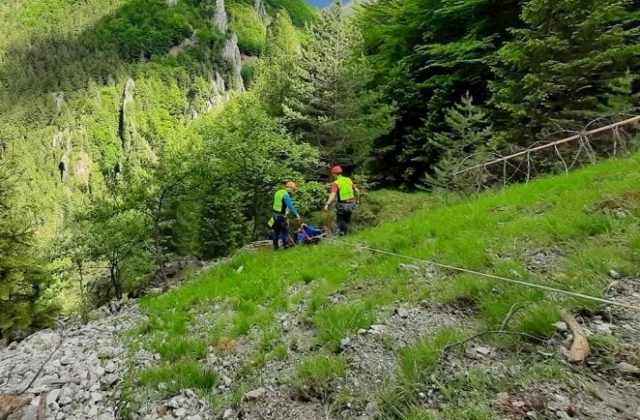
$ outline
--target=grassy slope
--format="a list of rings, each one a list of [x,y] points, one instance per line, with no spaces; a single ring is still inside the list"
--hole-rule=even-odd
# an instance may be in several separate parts
[[[434,281],[426,282],[398,269],[398,264],[406,261],[328,242],[316,247],[303,247],[277,254],[270,252],[241,253],[228,262],[207,271],[188,284],[167,294],[145,299],[142,306],[150,314],[150,321],[132,333],[143,338],[136,343],[162,354],[160,369],[179,377],[184,384],[195,387],[201,382],[200,373],[190,381],[179,367],[202,358],[210,345],[219,345],[249,333],[260,340],[251,361],[260,366],[271,358],[287,358],[287,344],[274,324],[277,314],[286,312],[303,298],[300,293],[291,293],[292,284],[309,289],[311,299],[304,318],[321,348],[319,357],[336,350],[341,339],[375,322],[377,308],[400,301],[413,302],[424,300],[466,307],[473,311],[470,326],[463,331],[446,330],[397,352],[399,370],[392,386],[411,389],[427,380],[424,373],[433,371],[441,347],[474,331],[498,327],[512,307],[517,304],[524,308],[509,320],[512,330],[547,338],[553,334],[552,323],[559,319],[558,308],[595,307],[593,303],[455,273],[438,272]],[[481,195],[478,199],[430,210],[423,210],[401,220],[387,223],[349,238],[351,241],[399,253],[482,271],[601,296],[609,283],[608,274],[612,268],[624,276],[639,276],[640,248],[640,154],[628,158],[612,160],[579,170],[567,176],[555,176]],[[413,397],[394,388],[392,402],[382,396],[383,410],[410,418],[415,409]],[[507,349],[520,349],[523,341],[515,339],[496,339],[492,344]],[[532,256],[542,250],[554,256],[541,266],[531,266]],[[239,383],[256,381],[256,373],[238,372]],[[142,382],[151,390],[157,386],[154,375],[145,374]],[[611,208],[626,208],[626,217],[615,216]],[[451,406],[471,404],[459,400],[454,391]],[[297,375],[309,370],[309,359]],[[480,382],[476,385],[481,389],[492,385]],[[455,378],[449,378],[452,387],[456,387]],[[479,414],[491,409],[481,406]],[[562,374],[551,368],[554,377]],[[428,414],[418,412],[416,419]],[[344,366],[338,360],[338,372]],[[345,299],[331,299],[338,294]],[[466,382],[462,386],[475,386]]]

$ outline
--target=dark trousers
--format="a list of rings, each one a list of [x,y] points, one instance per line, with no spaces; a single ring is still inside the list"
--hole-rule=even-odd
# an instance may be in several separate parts
[[[288,248],[290,244],[290,240],[287,220],[285,216],[281,214],[273,214],[274,221],[273,226],[273,237],[272,235],[274,249],[279,249],[279,242],[282,241],[284,247]]]
[[[342,202],[344,203],[336,203],[336,217],[337,233],[340,235],[346,235],[348,232],[348,226],[351,220],[354,204],[350,203]]]

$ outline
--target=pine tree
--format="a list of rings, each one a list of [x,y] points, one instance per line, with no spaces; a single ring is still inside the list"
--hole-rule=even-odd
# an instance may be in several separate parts
[[[433,175],[427,176],[426,181],[433,186],[453,190],[468,188],[474,182],[467,176],[455,176],[455,172],[477,161],[479,156],[483,156],[489,147],[489,143],[493,135],[492,127],[488,120],[488,116],[484,110],[473,103],[473,98],[467,93],[462,97],[460,102],[453,107],[448,109],[445,115],[445,121],[449,130],[436,133],[429,141],[430,145],[441,152],[440,160],[435,166]]]
[[[292,77],[291,70],[299,59],[301,52],[301,46],[298,33],[286,11],[281,11],[276,16],[273,23],[269,27],[264,55],[259,62],[253,89],[256,94],[264,105],[266,110],[272,115],[280,117],[284,115],[283,106],[286,98],[291,95]]]
[[[391,129],[390,107],[378,105],[379,95],[367,87],[374,75],[363,55],[363,39],[359,30],[344,12],[341,5],[337,4],[321,12],[319,16],[308,28],[308,40],[294,69],[295,75],[292,96],[285,101],[285,113],[289,128],[301,135],[304,140],[319,147],[325,160],[348,165],[362,162],[367,153],[374,138]]]
[[[521,17],[526,27],[512,30],[515,39],[502,47],[497,54],[497,59],[493,67],[497,80],[491,84],[493,94],[492,103],[506,114],[511,140],[526,144],[532,142],[536,136],[558,126],[567,129],[582,129],[585,123],[599,116],[603,104],[607,103],[612,93],[612,81],[623,76],[630,66],[638,65],[640,56],[640,46],[637,42],[637,29],[624,25],[628,17],[627,0],[531,0],[524,6]]]
[[[9,332],[18,331],[28,331],[33,328],[47,325],[55,315],[56,311],[41,299],[51,281],[51,277],[32,245],[33,235],[32,225],[27,217],[31,213],[25,209],[16,207],[14,197],[17,180],[15,173],[15,166],[7,162],[7,158],[0,151],[0,308],[0,339]]]

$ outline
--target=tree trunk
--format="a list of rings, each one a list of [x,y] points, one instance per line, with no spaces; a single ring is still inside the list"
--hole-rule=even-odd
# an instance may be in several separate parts
[[[118,266],[117,262],[111,262],[110,267],[110,276],[116,297],[118,300],[122,299],[122,293],[120,281],[119,277],[119,273]]]
[[[86,297],[84,285],[84,273],[82,261],[79,260],[76,262],[79,276],[79,282],[81,302],[81,319],[84,325],[88,322],[88,310],[87,312],[88,303]]]

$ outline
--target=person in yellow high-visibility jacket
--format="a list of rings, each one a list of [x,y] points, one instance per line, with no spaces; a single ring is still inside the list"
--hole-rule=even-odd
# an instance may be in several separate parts
[[[340,236],[348,233],[348,229],[354,207],[359,201],[360,191],[350,178],[343,176],[342,167],[335,165],[331,171],[335,181],[331,185],[331,192],[323,210],[328,211],[331,204],[337,200],[335,208],[336,210],[336,222],[337,232]]]
[[[284,248],[288,248],[291,245],[290,240],[289,228],[286,215],[288,210],[301,223],[301,218],[291,198],[290,194],[294,193],[297,189],[296,183],[292,181],[288,181],[285,186],[285,187],[275,191],[272,209],[273,214],[272,231],[273,229],[272,237],[274,250],[279,248],[279,242],[282,241]]]

